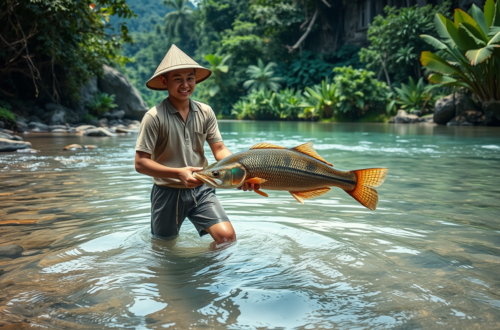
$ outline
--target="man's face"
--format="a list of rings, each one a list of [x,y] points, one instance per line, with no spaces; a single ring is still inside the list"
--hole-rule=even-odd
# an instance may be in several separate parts
[[[160,78],[163,84],[167,89],[169,93],[169,97],[172,97],[180,101],[188,100],[195,89],[196,81],[195,76],[194,69],[181,69],[179,70],[175,70],[167,73],[166,78],[162,76]]]

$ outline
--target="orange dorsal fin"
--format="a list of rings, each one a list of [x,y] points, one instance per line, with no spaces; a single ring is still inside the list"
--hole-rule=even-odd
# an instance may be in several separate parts
[[[287,149],[284,147],[278,146],[270,143],[266,143],[264,142],[262,143],[258,143],[252,146],[250,149]]]
[[[356,170],[357,180],[356,187],[351,191],[345,191],[354,198],[360,203],[364,206],[373,211],[376,209],[378,202],[378,195],[377,191],[373,188],[381,185],[384,181],[387,175],[388,169],[386,168],[372,168],[370,169]]]
[[[291,149],[305,154],[329,165],[332,166],[332,164],[328,162],[316,152],[313,147],[313,143],[312,142],[308,142],[308,143],[303,144],[293,148]]]
[[[260,195],[264,197],[268,197],[268,194],[260,190],[256,189],[254,189],[255,192]]]
[[[331,190],[330,188],[326,187],[325,188],[321,188],[313,190],[307,191],[294,192],[290,191],[291,195],[298,201],[303,204],[304,204],[303,199],[312,199],[316,197],[318,197],[326,193]]]
[[[267,181],[267,180],[261,178],[255,177],[254,178],[248,179],[244,181],[246,183],[261,184]]]

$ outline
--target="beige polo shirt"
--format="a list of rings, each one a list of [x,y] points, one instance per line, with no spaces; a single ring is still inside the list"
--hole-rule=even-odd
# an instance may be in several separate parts
[[[135,150],[151,154],[151,159],[163,165],[174,168],[178,168],[190,166],[197,167],[205,167],[209,164],[204,153],[204,144],[206,140],[210,144],[223,141],[218,127],[216,117],[211,107],[205,104],[190,100],[190,110],[186,122],[167,98],[146,113],[142,121]],[[171,178],[160,178],[154,177],[154,184],[178,188],[185,188],[180,180]]]

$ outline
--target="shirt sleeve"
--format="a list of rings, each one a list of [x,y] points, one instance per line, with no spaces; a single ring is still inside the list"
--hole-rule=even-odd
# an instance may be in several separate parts
[[[210,106],[209,109],[207,119],[207,129],[206,134],[207,132],[207,137],[206,139],[209,144],[211,144],[223,141],[218,126],[217,120],[214,112]]]
[[[141,123],[140,129],[135,149],[136,151],[140,151],[152,154],[155,148],[159,130],[159,120],[148,113],[146,113]]]

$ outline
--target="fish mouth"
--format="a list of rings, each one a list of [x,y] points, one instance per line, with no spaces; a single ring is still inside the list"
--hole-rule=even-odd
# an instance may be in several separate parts
[[[216,188],[222,185],[222,180],[218,179],[211,178],[202,174],[200,174],[196,172],[194,172],[193,175],[195,178],[201,181],[214,188]]]

